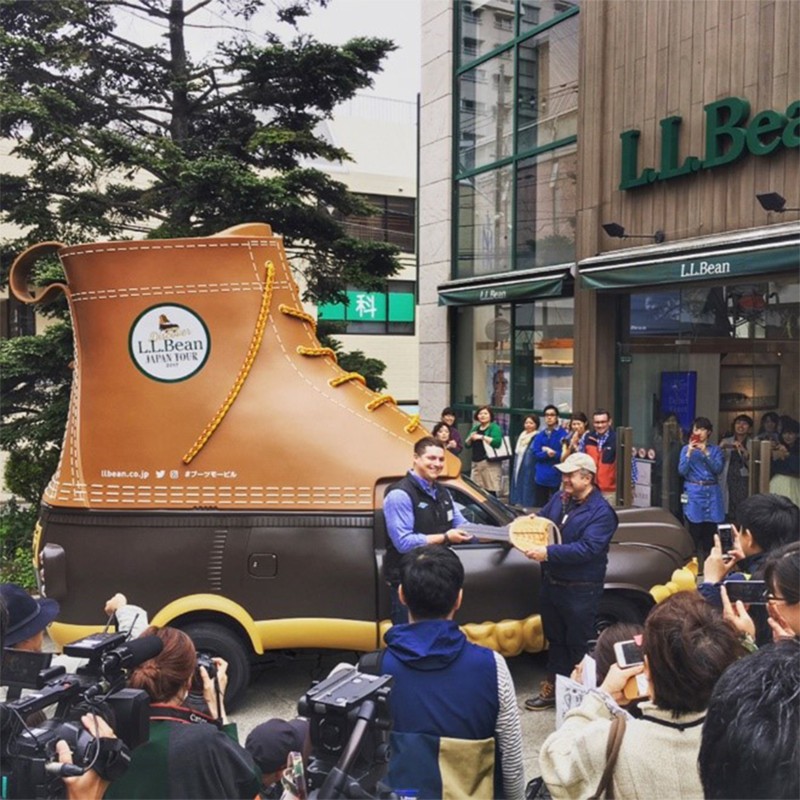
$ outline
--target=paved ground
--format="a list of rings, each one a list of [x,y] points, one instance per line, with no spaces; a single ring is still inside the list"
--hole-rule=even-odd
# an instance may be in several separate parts
[[[266,667],[251,684],[244,702],[230,717],[237,722],[241,743],[255,725],[272,717],[289,718],[296,716],[298,700],[315,680],[324,678],[333,666],[342,661],[354,661],[353,653],[328,653],[300,652],[293,659],[281,658],[276,664]],[[522,725],[526,781],[538,774],[538,752],[541,744],[554,727],[555,711],[527,712],[522,706],[523,700],[538,691],[539,682],[544,678],[545,654],[525,654],[509,660],[509,665],[516,687]]]

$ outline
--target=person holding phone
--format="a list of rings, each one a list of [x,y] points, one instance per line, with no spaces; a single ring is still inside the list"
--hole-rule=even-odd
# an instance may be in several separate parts
[[[712,548],[718,524],[724,521],[725,517],[722,492],[719,482],[719,477],[724,470],[725,458],[720,447],[709,443],[709,438],[713,430],[712,424],[707,417],[697,417],[694,421],[689,443],[682,448],[679,460],[678,471],[684,478],[684,513],[700,564],[701,568]]]
[[[765,594],[763,598],[766,605],[768,616],[767,620],[774,642],[786,638],[800,638],[800,542],[794,542],[773,552],[768,559],[764,571]],[[753,617],[755,611],[760,610],[752,605],[748,608],[746,600],[737,599],[733,590],[737,585],[746,585],[753,582],[732,581],[724,583],[720,590],[724,617],[746,638],[754,638],[757,634],[756,621]],[[758,606],[764,605],[759,601]]]
[[[744,581],[748,575],[754,580],[764,579],[766,565],[770,555],[784,545],[800,541],[800,508],[787,498],[776,494],[758,494],[748,497],[739,507],[737,524],[734,528],[734,547],[726,554],[717,538],[704,566],[704,579],[698,588],[701,595],[715,607],[722,609],[721,586],[726,579]],[[759,605],[751,607],[750,614],[755,624],[754,638],[757,645],[761,646],[770,642],[772,637],[767,608]],[[734,556],[726,560],[725,555]]]
[[[580,706],[567,712],[561,727],[546,739],[540,752],[540,765],[545,783],[554,798],[585,798],[593,795],[606,768],[609,732],[614,718],[621,711],[612,698],[620,694],[631,677],[644,672],[649,681],[649,699],[639,705],[641,717],[627,721],[612,780],[613,795],[618,798],[703,798],[697,766],[697,761],[706,709],[716,682],[728,667],[744,654],[735,631],[720,615],[693,592],[678,592],[655,607],[646,618],[642,643],[645,664],[625,669],[613,663],[599,689],[590,691]]]

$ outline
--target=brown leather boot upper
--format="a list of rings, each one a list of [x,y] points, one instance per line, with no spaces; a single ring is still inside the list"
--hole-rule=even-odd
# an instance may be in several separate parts
[[[75,331],[75,372],[66,434],[60,465],[44,497],[50,505],[104,509],[185,509],[205,507],[233,510],[371,510],[376,481],[404,474],[410,465],[413,442],[427,433],[394,405],[369,390],[354,376],[346,377],[331,354],[322,351],[314,333],[314,321],[304,314],[281,240],[265,224],[243,225],[209,238],[98,243],[57,248],[67,276],[67,292]],[[24,302],[37,302],[24,281],[35,256],[28,250],[12,267],[11,291]],[[458,475],[458,459],[448,456],[448,475]]]

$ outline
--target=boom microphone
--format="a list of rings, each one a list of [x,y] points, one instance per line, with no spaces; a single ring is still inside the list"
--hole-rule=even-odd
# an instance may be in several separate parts
[[[112,650],[102,657],[103,670],[110,669],[118,670],[118,669],[135,667],[146,661],[151,659],[158,655],[163,649],[163,641],[153,634],[130,641],[123,645]]]

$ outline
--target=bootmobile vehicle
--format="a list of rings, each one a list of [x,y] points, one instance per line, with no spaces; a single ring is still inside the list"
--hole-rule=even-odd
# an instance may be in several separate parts
[[[12,266],[9,285],[17,298],[28,303],[45,302],[62,290],[69,301],[75,333],[75,367],[67,427],[59,465],[44,495],[33,549],[43,592],[61,602],[61,615],[50,633],[60,646],[94,630],[103,600],[118,590],[147,609],[154,624],[182,627],[201,649],[219,653],[230,662],[230,694],[235,701],[247,685],[251,660],[270,650],[305,647],[368,650],[377,647],[389,616],[389,595],[381,574],[385,537],[381,508],[385,489],[409,469],[413,443],[427,432],[388,397],[369,391],[360,375],[341,371],[331,350],[319,346],[313,318],[302,309],[280,238],[265,224],[246,224],[206,238],[114,242],[68,246],[47,242],[27,250]],[[507,544],[495,542],[456,547],[467,569],[466,599],[458,618],[472,637],[509,655],[545,647],[537,612],[539,568]],[[643,524],[640,511],[627,513],[611,550],[604,615],[609,619],[639,617],[653,601],[647,591],[684,565],[692,550],[688,534],[669,515],[654,509]],[[487,524],[506,525],[516,513],[459,476],[459,460],[448,455],[446,481],[468,517]],[[37,258],[57,252],[64,267],[66,283],[31,289],[27,280]]]

